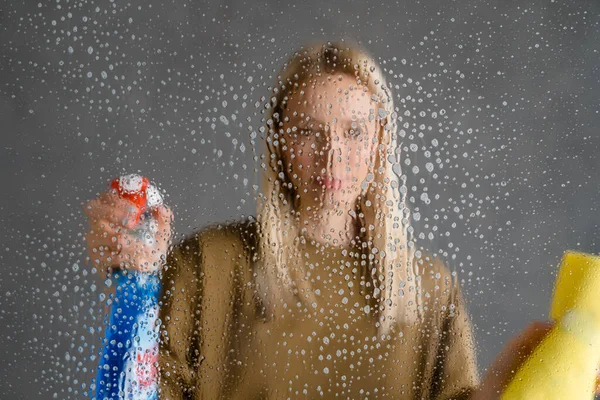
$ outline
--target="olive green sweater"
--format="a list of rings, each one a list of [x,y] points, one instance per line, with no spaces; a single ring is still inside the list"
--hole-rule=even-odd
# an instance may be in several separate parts
[[[467,399],[478,382],[471,325],[459,290],[447,268],[439,259],[424,254],[413,262],[420,264],[420,286],[424,319],[409,325],[399,322],[392,338],[378,338],[374,317],[366,312],[359,294],[354,252],[334,248],[322,249],[309,243],[301,249],[307,256],[306,265],[311,277],[318,300],[308,306],[287,305],[276,318],[265,319],[254,290],[255,280],[253,257],[256,251],[257,236],[255,222],[242,222],[207,228],[188,237],[169,253],[163,277],[163,294],[161,308],[162,336],[159,363],[160,399],[302,399],[325,398],[361,399],[368,398],[411,399]]]

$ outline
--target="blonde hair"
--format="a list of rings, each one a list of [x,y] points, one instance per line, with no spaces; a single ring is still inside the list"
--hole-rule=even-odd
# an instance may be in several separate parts
[[[358,217],[363,238],[367,245],[366,255],[361,272],[367,283],[372,282],[372,292],[366,295],[370,308],[378,315],[378,334],[388,335],[395,321],[413,322],[418,316],[417,292],[412,262],[415,248],[409,245],[408,232],[409,211],[403,199],[407,187],[400,183],[399,161],[400,151],[397,141],[397,116],[392,95],[382,72],[373,57],[359,47],[328,42],[320,45],[307,46],[295,52],[283,66],[274,86],[272,96],[266,108],[266,158],[263,165],[262,193],[258,197],[257,221],[259,234],[256,276],[259,295],[267,312],[273,312],[277,298],[283,304],[295,297],[296,302],[303,302],[301,294],[311,302],[315,299],[308,279],[303,279],[289,263],[292,242],[298,240],[298,228],[294,218],[294,190],[283,164],[279,140],[281,113],[290,90],[298,87],[303,80],[319,74],[332,73],[347,74],[356,78],[358,83],[366,86],[372,94],[377,96],[382,107],[377,114],[386,122],[380,126],[371,183],[360,197]]]

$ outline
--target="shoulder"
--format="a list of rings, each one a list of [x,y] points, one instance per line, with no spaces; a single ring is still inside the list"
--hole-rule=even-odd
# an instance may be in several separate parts
[[[177,251],[183,253],[199,253],[217,248],[223,248],[240,247],[251,252],[256,247],[257,233],[256,222],[252,217],[241,220],[229,221],[218,223],[213,223],[193,232],[178,240],[173,245],[173,251]]]
[[[257,228],[255,220],[251,217],[246,219],[210,224],[199,230],[195,231],[174,243],[167,260],[167,269],[179,269],[186,267],[196,270],[210,268],[217,268],[225,270],[244,261],[251,261],[257,246]]]
[[[416,275],[420,277],[422,285],[424,289],[431,289],[447,287],[452,283],[452,272],[443,258],[428,251],[424,250],[416,250],[414,256],[413,261],[413,265]]]
[[[254,254],[257,246],[257,226],[254,219],[246,219],[228,222],[211,224],[196,232],[191,235],[190,240],[197,244],[200,253],[205,260],[220,260],[224,261],[229,260],[234,261],[244,259],[250,260]]]
[[[420,249],[416,251],[413,260],[413,265],[415,274],[420,281],[419,284],[423,303],[433,309],[440,307],[444,310],[462,300],[458,277],[456,272],[451,270],[443,258],[428,251]]]
[[[211,224],[196,232],[192,235],[193,239],[198,241],[201,247],[205,249],[213,246],[222,247],[239,247],[251,252],[256,248],[257,234],[257,226],[256,222],[252,217],[247,219],[228,222]]]

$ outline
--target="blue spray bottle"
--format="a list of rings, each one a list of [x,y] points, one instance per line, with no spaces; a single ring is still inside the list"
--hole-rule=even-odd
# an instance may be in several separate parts
[[[157,372],[159,329],[157,324],[158,310],[158,302],[161,288],[158,273],[116,269],[111,272],[112,281],[116,283],[116,289],[110,305],[110,317],[106,330],[103,353],[99,365],[93,398],[98,400],[119,399],[153,400],[158,399]],[[151,243],[156,239],[157,225],[152,213],[153,209],[162,203],[162,197],[157,189],[149,183],[147,178],[132,174],[115,179],[111,185],[120,195],[133,203],[137,211],[136,218],[139,222],[131,232],[139,239]]]

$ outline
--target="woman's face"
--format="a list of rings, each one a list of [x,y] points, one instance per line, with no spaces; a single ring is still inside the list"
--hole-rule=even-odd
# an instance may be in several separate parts
[[[371,172],[381,124],[378,117],[378,101],[371,99],[372,93],[363,86],[358,85],[355,78],[346,74],[314,78],[287,94],[288,100],[282,113],[283,129],[282,156],[285,168],[303,207],[334,208],[346,211],[354,207],[363,183]]]

